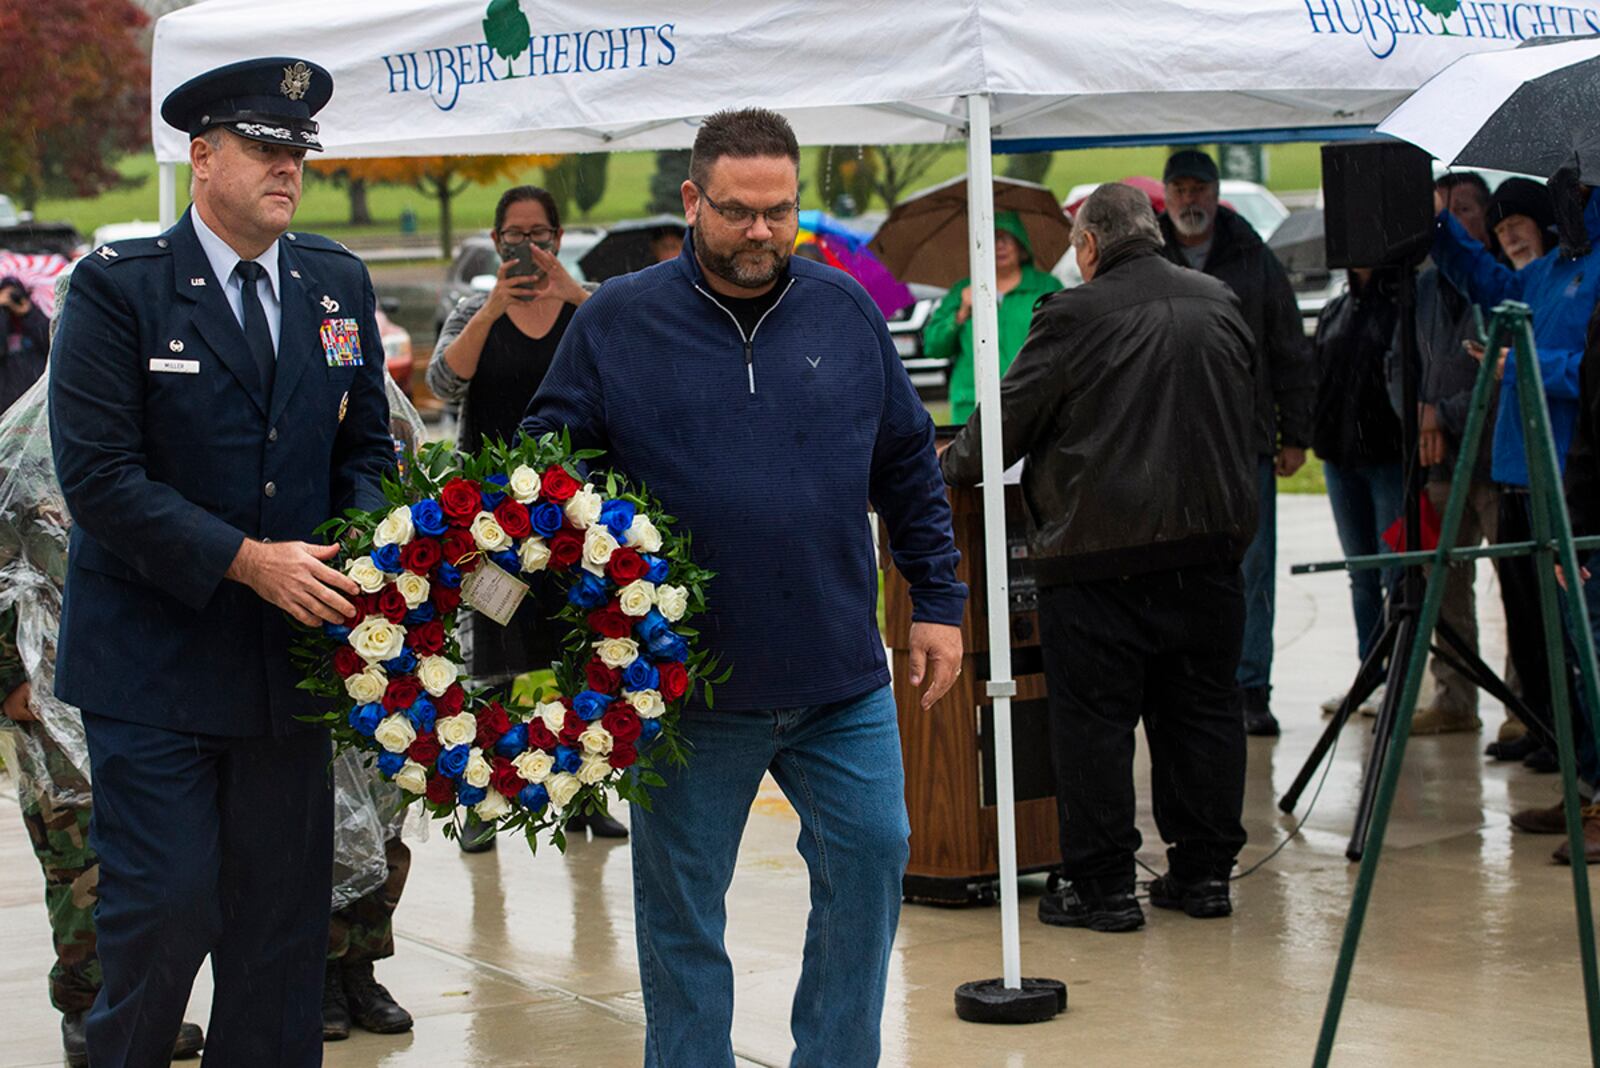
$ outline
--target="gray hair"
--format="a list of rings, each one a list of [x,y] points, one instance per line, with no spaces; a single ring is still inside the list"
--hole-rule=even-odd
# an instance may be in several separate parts
[[[1112,250],[1131,242],[1140,241],[1161,245],[1163,239],[1150,200],[1144,192],[1119,182],[1101,184],[1085,201],[1074,220],[1074,244],[1081,243],[1082,235],[1092,233],[1096,236],[1100,256],[1104,257]]]

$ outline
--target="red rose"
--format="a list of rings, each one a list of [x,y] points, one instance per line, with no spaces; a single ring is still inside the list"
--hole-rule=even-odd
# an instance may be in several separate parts
[[[586,677],[588,689],[608,695],[618,691],[621,681],[621,671],[607,666],[596,656],[586,664]],[[361,660],[357,657],[355,662],[359,665]]]
[[[659,691],[665,701],[672,701],[681,698],[688,690],[688,680],[685,665],[681,662],[664,662],[656,665],[659,673]]]
[[[476,741],[478,747],[485,750],[491,749],[494,745],[511,727],[508,715],[500,702],[493,702],[476,713],[478,731]]]
[[[448,716],[458,714],[464,705],[465,697],[465,692],[460,684],[452,684],[441,696],[434,701],[435,706],[440,716]]]
[[[379,595],[378,610],[389,622],[397,625],[401,623],[409,610],[404,598],[400,593],[397,588],[391,585]]]
[[[346,678],[361,672],[365,666],[363,660],[348,644],[338,646],[333,655],[333,668],[342,677]]]
[[[561,731],[558,736],[559,743],[570,746],[575,745],[581,734],[587,729],[588,725],[575,711],[568,709]]]
[[[436,655],[443,651],[445,639],[444,627],[441,621],[437,619],[409,628],[404,642],[420,656]]]
[[[443,535],[441,542],[441,551],[445,561],[460,568],[467,569],[462,561],[478,550],[470,533],[459,530],[452,530]]]
[[[426,796],[429,801],[437,805],[453,804],[455,800],[455,785],[448,779],[437,774],[427,778]]]
[[[644,577],[650,569],[636,549],[625,546],[614,550],[607,566],[607,572],[614,581],[623,586]]]
[[[382,698],[383,707],[391,712],[399,712],[411,707],[422,693],[422,688],[415,676],[405,675],[391,679]]]
[[[559,739],[542,719],[534,719],[527,724],[529,747],[551,753],[560,743]]]
[[[508,498],[497,507],[493,513],[498,523],[505,532],[513,538],[520,539],[528,537],[532,532],[529,516],[529,511],[526,505]]]
[[[401,548],[401,567],[416,574],[426,576],[440,561],[442,557],[439,541],[431,538],[419,537]]]
[[[569,500],[580,487],[580,483],[560,465],[553,465],[542,474],[542,493],[544,498],[559,503]]]
[[[459,588],[450,588],[435,584],[430,591],[430,599],[437,613],[442,616],[454,611],[458,608],[461,601],[461,594]]]
[[[354,615],[345,621],[345,625],[353,627],[370,615],[379,614],[378,597],[374,594],[361,594],[350,598],[354,611]]]
[[[430,731],[420,732],[407,751],[409,758],[425,768],[431,768],[441,753],[441,747],[434,732]]]
[[[615,702],[602,717],[602,726],[619,742],[633,743],[641,735],[642,725],[640,718],[635,710],[625,702]]]
[[[622,612],[616,600],[612,600],[610,604],[589,614],[588,625],[592,631],[606,638],[625,638],[631,633],[633,620]]]
[[[496,757],[493,761],[493,769],[491,779],[491,785],[494,790],[509,798],[514,798],[527,784],[508,758]]]
[[[450,524],[457,527],[467,527],[482,506],[481,490],[475,482],[455,477],[442,488],[440,499],[441,508]]]
[[[583,536],[576,531],[564,528],[549,541],[550,565],[558,569],[569,568],[581,559],[583,548]]]
[[[608,758],[609,765],[615,769],[624,769],[634,764],[637,760],[637,753],[635,747],[630,743],[616,742]]]

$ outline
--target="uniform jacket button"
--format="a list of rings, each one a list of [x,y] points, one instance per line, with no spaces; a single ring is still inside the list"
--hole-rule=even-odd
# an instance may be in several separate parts
[[[269,429],[267,437],[268,442],[275,442],[278,438],[278,433],[277,428],[274,427]]]
[[[274,497],[276,493],[276,486],[274,481],[268,481],[265,485],[264,492],[267,497]]]

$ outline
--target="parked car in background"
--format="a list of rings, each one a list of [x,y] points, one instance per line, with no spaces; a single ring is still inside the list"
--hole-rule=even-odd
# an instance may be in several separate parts
[[[89,242],[91,249],[122,240],[138,239],[156,237],[162,232],[162,228],[158,222],[138,220],[133,221],[105,224],[95,229]]]
[[[1276,195],[1258,183],[1234,179],[1225,179],[1220,182],[1219,199],[1245,218],[1265,241],[1270,239],[1274,231],[1290,215],[1290,211]],[[1077,205],[1102,183],[1084,183],[1073,187],[1062,202],[1067,205]],[[1159,185],[1158,179],[1148,178],[1143,182],[1153,185]],[[1159,213],[1163,207],[1158,203],[1155,208]]]
[[[380,299],[376,319],[384,351],[385,367],[407,397],[412,398],[412,382],[415,366],[411,335],[407,330],[393,321],[390,316],[399,310],[399,301],[393,298]]]
[[[23,221],[13,202],[10,197],[0,194],[0,226],[14,226]]]
[[[488,233],[484,232],[464,238],[458,246],[456,255],[447,269],[445,283],[435,317],[435,335],[442,331],[444,323],[461,298],[475,291],[487,291],[491,287],[502,262]],[[573,227],[565,229],[558,258],[575,280],[582,282],[587,280],[578,262],[604,235],[604,229],[595,227]]]
[[[913,384],[924,397],[937,399],[948,395],[949,359],[929,357],[925,354],[923,332],[933,312],[946,293],[945,289],[913,283],[909,287],[916,298],[915,302],[889,318],[887,324],[892,339]]]

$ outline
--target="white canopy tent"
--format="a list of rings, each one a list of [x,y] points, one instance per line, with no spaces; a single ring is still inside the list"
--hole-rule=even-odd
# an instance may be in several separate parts
[[[994,146],[1179,140],[1318,139],[1369,129],[1427,78],[1464,53],[1511,46],[1532,35],[1600,31],[1600,0],[1510,5],[1466,0],[1444,21],[1411,0],[820,0],[675,1],[669,8],[615,0],[522,0],[528,39],[509,60],[486,42],[486,0],[212,0],[161,18],[155,30],[151,96],[156,105],[183,80],[225,62],[267,54],[293,55],[321,63],[335,76],[335,95],[319,118],[327,158],[632,150],[689,146],[700,116],[730,106],[765,106],[786,114],[803,144],[967,142],[976,365],[981,406],[993,413],[999,396],[990,156]],[[1008,620],[1002,611],[988,619],[995,723],[1005,986],[1020,985],[1010,738],[1011,652]],[[988,604],[1008,605],[999,419],[983,424]],[[175,164],[187,158],[187,138],[152,116],[165,224],[176,216]]]

